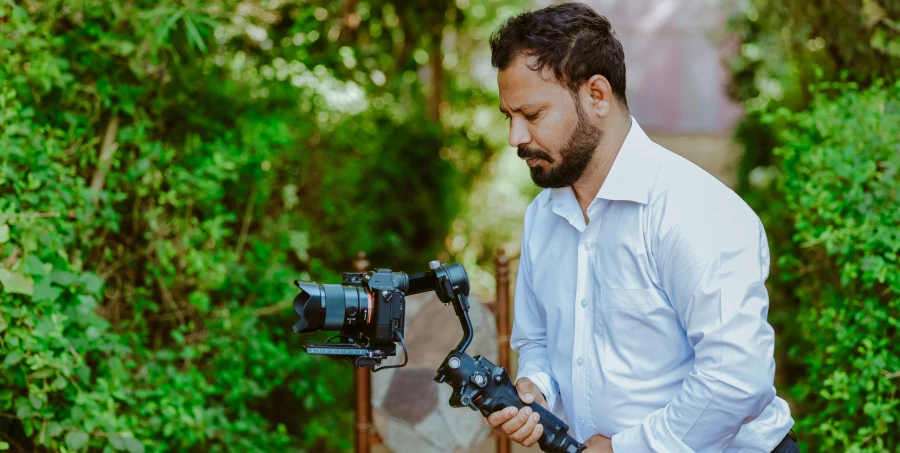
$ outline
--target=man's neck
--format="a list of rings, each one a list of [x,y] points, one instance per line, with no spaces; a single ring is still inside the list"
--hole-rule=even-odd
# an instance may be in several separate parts
[[[586,223],[590,223],[587,214],[587,209],[596,197],[605,181],[614,162],[632,126],[631,114],[626,114],[622,120],[617,120],[615,124],[609,124],[604,132],[604,136],[602,140],[582,178],[572,186],[574,192],[582,211]]]

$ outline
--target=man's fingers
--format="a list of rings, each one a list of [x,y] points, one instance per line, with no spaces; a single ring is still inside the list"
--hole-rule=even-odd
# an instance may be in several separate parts
[[[499,428],[503,424],[508,421],[517,414],[518,410],[516,407],[511,406],[495,412],[489,415],[487,419],[491,427],[495,428]]]
[[[537,425],[529,436],[524,440],[520,443],[525,447],[529,447],[533,445],[538,442],[541,437],[543,433],[543,425],[537,423]]]
[[[508,421],[501,425],[501,430],[509,436],[517,431],[525,424],[532,412],[531,408],[525,407],[521,410],[519,410],[517,415]]]
[[[509,436],[514,441],[521,444],[526,438],[530,436],[538,423],[539,418],[539,414],[533,412],[527,419],[525,424],[515,432]]]

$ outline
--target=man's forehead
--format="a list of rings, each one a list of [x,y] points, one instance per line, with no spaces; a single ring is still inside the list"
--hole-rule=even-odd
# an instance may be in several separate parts
[[[529,61],[524,57],[519,57],[508,68],[499,71],[497,76],[501,111],[517,111],[539,104],[550,103],[566,91],[549,76],[545,70],[540,74],[528,67]]]

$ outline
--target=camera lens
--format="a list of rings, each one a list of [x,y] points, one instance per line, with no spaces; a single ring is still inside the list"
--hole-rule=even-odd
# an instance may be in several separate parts
[[[295,285],[302,291],[294,298],[294,311],[302,317],[293,327],[294,333],[308,333],[320,330],[330,331],[351,330],[355,326],[362,327],[368,323],[368,319],[357,319],[363,314],[371,316],[369,308],[369,296],[365,289],[361,287],[332,284],[323,285],[312,282],[294,281]]]

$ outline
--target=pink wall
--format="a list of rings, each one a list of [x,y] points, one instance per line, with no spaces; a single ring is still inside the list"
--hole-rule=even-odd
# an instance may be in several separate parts
[[[625,50],[627,70],[627,98],[633,115],[645,129],[675,133],[730,134],[741,114],[741,107],[728,99],[725,92],[728,76],[722,61],[725,49],[733,48],[734,44],[725,39],[724,29],[728,13],[718,0],[582,0],[609,19]],[[537,8],[557,2],[538,1]]]

